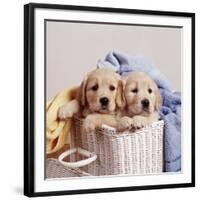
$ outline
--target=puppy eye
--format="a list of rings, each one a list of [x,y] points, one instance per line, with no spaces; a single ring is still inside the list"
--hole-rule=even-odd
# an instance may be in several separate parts
[[[98,85],[94,85],[91,89],[94,91],[97,91],[98,89]]]
[[[150,87],[148,90],[149,93],[152,93],[152,89]]]
[[[132,90],[131,91],[131,92],[136,93],[138,92],[138,89],[136,88]]]
[[[108,88],[112,91],[114,91],[115,90],[115,86],[112,85]]]

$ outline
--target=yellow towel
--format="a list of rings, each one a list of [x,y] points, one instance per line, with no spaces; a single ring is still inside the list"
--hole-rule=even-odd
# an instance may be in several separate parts
[[[47,154],[53,153],[61,149],[64,145],[65,144],[70,144],[70,135],[71,123],[71,119],[68,119],[64,121],[58,119],[57,115],[59,107],[72,100],[75,98],[78,90],[78,87],[74,87],[72,88],[66,89],[62,91],[53,98],[47,102],[46,107],[46,150]]]

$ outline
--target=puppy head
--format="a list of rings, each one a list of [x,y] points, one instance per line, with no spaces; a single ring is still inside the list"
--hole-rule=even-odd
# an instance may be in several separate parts
[[[126,102],[127,109],[130,115],[140,115],[147,116],[152,113],[159,110],[159,109],[161,105],[161,96],[158,88],[155,82],[148,76],[145,73],[141,72],[133,72],[127,77],[126,86],[125,84],[124,94]]]
[[[87,75],[83,81],[80,87],[79,97],[79,101],[84,109],[88,109],[91,112],[106,113],[110,113],[116,109],[116,101],[119,79],[120,81],[120,76],[112,70],[101,68],[103,69],[98,69],[94,70]]]

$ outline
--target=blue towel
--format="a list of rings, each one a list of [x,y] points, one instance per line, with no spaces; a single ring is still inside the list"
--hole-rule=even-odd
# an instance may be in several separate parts
[[[164,120],[165,125],[164,130],[164,170],[167,172],[176,172],[181,170],[181,94],[175,91],[173,87],[164,75],[160,73],[158,69],[152,65],[149,60],[142,56],[132,56],[117,52],[110,52],[104,60],[99,60],[97,64],[97,68],[108,67],[113,69],[122,76],[126,76],[130,72],[137,71],[141,71],[147,73],[157,84],[160,90],[163,100],[163,104],[160,110],[160,118]]]

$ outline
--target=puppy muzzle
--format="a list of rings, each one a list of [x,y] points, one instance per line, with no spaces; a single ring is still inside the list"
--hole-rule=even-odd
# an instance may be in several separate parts
[[[143,110],[145,111],[149,111],[150,103],[148,99],[143,99],[141,102]]]

